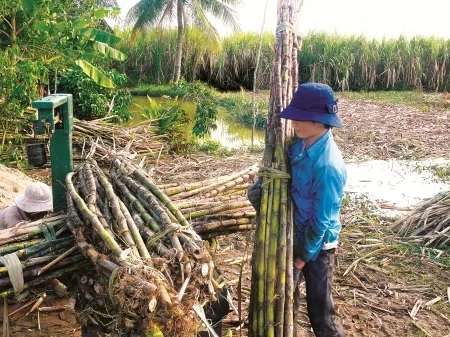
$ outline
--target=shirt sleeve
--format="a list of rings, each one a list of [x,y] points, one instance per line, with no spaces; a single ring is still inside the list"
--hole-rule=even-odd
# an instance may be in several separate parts
[[[338,211],[340,207],[344,189],[344,183],[340,173],[332,166],[327,166],[317,172],[312,188],[314,198],[313,205],[313,213],[308,227],[306,227],[305,232],[299,245],[300,258],[305,262],[310,261],[322,247],[325,233],[332,225],[339,213]]]

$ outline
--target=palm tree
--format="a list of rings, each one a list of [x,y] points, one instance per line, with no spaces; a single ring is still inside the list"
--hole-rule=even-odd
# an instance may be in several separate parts
[[[241,0],[140,0],[137,4],[132,7],[127,14],[126,21],[133,24],[132,39],[136,36],[137,32],[145,27],[159,25],[173,22],[176,14],[178,31],[177,38],[177,45],[175,66],[173,79],[176,83],[180,79],[182,54],[183,36],[184,26],[191,24],[195,25],[200,28],[212,40],[219,43],[218,33],[206,16],[207,13],[222,20],[224,24],[235,30],[239,30],[235,15],[235,10],[231,7],[240,4]]]

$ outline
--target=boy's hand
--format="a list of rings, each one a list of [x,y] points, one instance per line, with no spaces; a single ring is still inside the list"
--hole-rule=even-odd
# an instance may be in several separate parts
[[[294,265],[297,269],[302,270],[303,266],[304,268],[305,262],[299,258],[294,261]]]
[[[255,184],[249,187],[248,190],[248,199],[257,212],[258,211],[259,211],[261,200],[262,192],[261,183],[262,185],[262,180],[260,177],[255,183]]]

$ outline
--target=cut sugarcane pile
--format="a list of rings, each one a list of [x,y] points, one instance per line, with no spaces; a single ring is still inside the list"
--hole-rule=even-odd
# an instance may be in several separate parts
[[[194,183],[184,184],[176,184],[160,185],[161,189],[173,200],[174,204],[189,221],[195,231],[204,239],[212,238],[220,235],[224,235],[242,231],[246,231],[254,228],[254,220],[256,213],[248,200],[246,195],[247,189],[253,183],[256,173],[256,166],[252,166],[240,172],[216,178]]]
[[[79,316],[84,323],[98,324],[113,336],[140,336],[160,330],[166,336],[195,336],[198,319],[191,308],[197,304],[204,304],[216,300],[216,291],[220,291],[213,263],[209,254],[183,214],[143,171],[120,159],[114,159],[109,179],[92,160],[86,162],[78,172],[67,175],[68,226],[72,232],[80,249],[91,259],[99,272],[91,281],[87,279],[81,280],[78,308]]]
[[[163,154],[167,153],[166,135],[158,135],[158,128],[156,124],[153,120],[147,120],[130,127],[125,127],[102,120],[86,121],[74,119],[74,124],[73,141],[76,146],[76,151],[81,151],[81,158],[85,157],[86,153],[90,147],[86,145],[94,142],[103,145],[97,147],[95,153],[95,157],[99,159],[110,154],[109,148],[117,154],[125,153],[140,157],[147,157],[156,159]]]
[[[407,215],[396,222],[391,228],[401,236],[406,238],[411,242],[430,246],[430,245],[443,247],[448,245],[450,240],[449,232],[450,230],[450,191],[439,193],[434,197],[424,202],[419,205]]]
[[[65,226],[65,216],[57,216],[51,218],[22,224],[19,228],[11,228],[0,231],[0,293],[2,298],[13,295],[19,295],[23,298],[27,297],[27,291],[33,287],[51,282],[56,278],[69,274],[88,265],[88,261],[79,253],[78,249],[74,249],[74,241],[72,236]]]

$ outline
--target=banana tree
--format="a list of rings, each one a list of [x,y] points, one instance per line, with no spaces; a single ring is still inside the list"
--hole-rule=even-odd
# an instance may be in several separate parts
[[[120,41],[119,37],[104,30],[89,27],[89,23],[82,19],[78,19],[73,22],[74,32],[78,37],[79,45],[79,57],[74,62],[81,68],[83,72],[99,85],[106,88],[115,88],[114,81],[101,70],[92,63],[96,59],[124,61],[127,55],[112,47]],[[99,20],[111,15],[117,15],[121,12],[119,8],[109,7],[111,8],[102,8],[95,11],[95,18]]]

